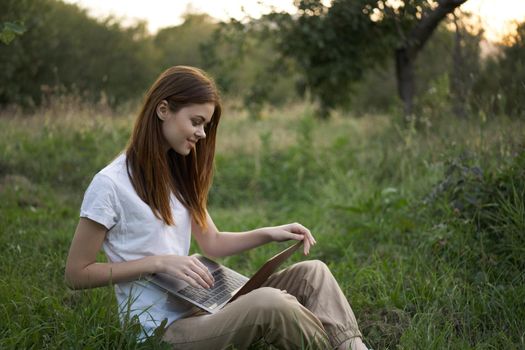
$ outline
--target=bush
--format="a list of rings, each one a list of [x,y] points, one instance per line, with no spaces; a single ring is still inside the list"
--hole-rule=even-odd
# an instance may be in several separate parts
[[[525,206],[525,151],[520,151],[509,164],[505,164],[495,171],[484,173],[479,167],[472,164],[472,157],[463,156],[450,162],[445,173],[445,179],[436,186],[426,201],[435,205],[441,200],[450,210],[444,212],[450,214],[448,221],[456,226],[465,226],[469,227],[467,236],[462,238],[450,237],[453,241],[451,250],[447,248],[443,250],[459,261],[466,257],[470,258],[469,268],[475,276],[478,272],[488,273],[489,279],[495,282],[508,283],[515,281],[517,275],[524,283],[525,279],[521,271],[525,270]],[[471,245],[470,255],[466,253],[465,245]]]

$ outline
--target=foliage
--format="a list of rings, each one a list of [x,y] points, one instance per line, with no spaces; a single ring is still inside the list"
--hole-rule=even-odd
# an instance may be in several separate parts
[[[54,0],[7,0],[0,3],[1,38],[8,39],[17,36],[9,45],[0,45],[0,59],[3,64],[0,73],[0,109],[14,104],[34,108],[39,105],[46,105],[66,94],[74,95],[76,99],[116,107],[138,100],[160,70],[172,65],[185,64],[202,67],[213,75],[225,96],[233,106],[245,107],[252,119],[263,119],[269,107],[278,107],[309,97],[318,103],[317,116],[326,116],[334,109],[359,115],[381,112],[396,113],[400,111],[393,53],[424,13],[432,8],[436,2],[424,0],[400,2],[368,0],[335,0],[329,8],[321,0],[297,1],[298,14],[272,13],[261,18],[241,22],[234,20],[221,23],[206,15],[188,13],[180,25],[162,29],[156,34],[147,33],[144,22],[126,27],[115,18],[94,19],[78,6]],[[419,55],[415,70],[417,78],[416,86],[415,114],[433,122],[450,113],[482,116],[480,120],[502,115],[521,117],[525,109],[522,96],[525,64],[523,60],[524,24],[519,25],[515,34],[506,39],[500,53],[480,63],[479,45],[482,32],[467,28],[468,14],[458,13],[461,39],[456,41],[451,18],[445,20]],[[463,113],[456,113],[458,104]],[[461,53],[456,55],[459,46]]]
[[[2,28],[0,32],[0,41],[5,44],[7,45],[13,41],[17,35],[21,35],[25,32],[25,28],[22,23],[12,22],[3,22],[5,23],[0,23],[2,24]]]
[[[32,107],[47,103],[65,94],[72,94],[85,101],[100,102],[114,107],[138,98],[161,70],[173,65],[183,64],[205,68],[215,77],[222,90],[247,106],[254,117],[260,117],[262,108],[267,104],[281,105],[297,97],[294,87],[295,74],[289,60],[274,61],[276,53],[273,42],[273,38],[264,26],[255,21],[246,26],[234,21],[219,23],[207,15],[195,13],[186,13],[183,24],[161,29],[155,36],[146,32],[145,22],[125,27],[118,20],[111,17],[97,20],[89,17],[84,9],[55,0],[37,1],[33,0],[13,1],[7,0],[0,5],[0,21],[16,19],[24,22],[27,32],[11,45],[0,47],[0,59],[5,63],[0,74],[0,107],[14,104]]]
[[[211,40],[212,36],[218,25],[211,17],[205,14],[195,14],[189,13],[184,16],[184,21],[181,25],[170,27],[160,29],[154,38],[154,44],[158,51],[160,65],[159,69],[165,69],[177,64],[188,65],[204,68],[205,59],[201,53],[201,46]]]
[[[431,120],[436,120],[451,112],[451,105],[457,97],[451,90],[451,82],[457,74],[467,92],[462,102],[468,110],[468,101],[472,100],[471,88],[480,73],[479,43],[481,33],[467,30],[461,26],[461,35],[462,59],[459,64],[453,62],[454,54],[455,34],[450,28],[451,24],[450,20],[445,20],[437,29],[432,38],[422,50],[416,63],[415,69],[417,77],[415,86],[416,92],[415,113]],[[378,67],[364,72],[363,78],[354,84],[354,90],[350,97],[350,110],[359,115],[369,113],[380,112],[384,113],[399,110],[400,104],[397,95],[397,88],[395,76],[395,69],[393,60],[388,60],[383,67]],[[459,17],[462,24],[469,19],[469,14],[460,13]]]
[[[320,104],[321,116],[327,116],[331,109],[348,105],[350,92],[357,82],[362,79],[366,71],[384,66],[388,59],[394,59],[394,50],[414,45],[409,41],[417,25],[424,16],[434,10],[435,2],[423,0],[396,2],[368,0],[353,1],[347,0],[334,0],[328,8],[321,0],[296,2],[299,16],[295,17],[285,14],[275,14],[268,16],[269,20],[275,22],[284,33],[278,45],[284,54],[295,59],[310,91]],[[397,83],[403,85],[403,81],[398,75]]]
[[[525,22],[517,25],[516,32],[510,35],[507,39],[508,46],[504,46],[499,57],[497,56],[488,59],[483,68],[482,72],[476,80],[473,93],[472,103],[473,107],[476,111],[490,115],[494,114],[499,115],[503,114],[523,118],[525,115],[525,103],[523,97],[525,90],[524,82],[525,78]]]
[[[294,58],[305,80],[306,85],[319,103],[321,116],[326,117],[330,110],[338,106],[343,106],[347,103],[352,83],[360,79],[365,71],[384,62],[385,52],[391,45],[390,37],[385,35],[383,22],[375,22],[370,20],[369,13],[363,11],[363,6],[374,1],[363,1],[359,2],[351,1],[334,1],[331,7],[327,7],[320,1],[301,1],[297,4],[299,13],[297,19],[287,14],[271,14],[266,19],[277,25],[282,31],[282,36],[278,44],[284,55]]]
[[[479,166],[471,165],[473,158],[464,155],[452,161],[447,167],[444,180],[437,185],[429,198],[430,202],[437,203],[440,199],[450,203],[450,207],[453,211],[455,218],[449,220],[457,225],[471,225],[473,229],[465,238],[475,244],[482,244],[483,250],[472,255],[473,262],[481,258],[482,265],[471,265],[473,275],[479,274],[481,268],[482,272],[490,274],[488,278],[496,283],[508,283],[516,278],[521,279],[525,278],[521,273],[525,268],[523,257],[525,245],[525,200],[525,150],[521,150],[515,155],[495,173],[484,173]],[[465,257],[461,251],[462,247],[452,247],[444,250],[455,255],[456,259]]]
[[[32,0],[6,0],[0,4],[0,22],[12,18],[23,21],[27,29],[25,34],[8,46],[0,46],[0,59],[3,63],[3,68],[0,72],[0,105],[13,104],[20,104],[28,106],[37,105],[54,95],[66,92],[74,92],[92,101],[106,99],[109,104],[116,105],[132,97],[137,97],[158,71],[150,63],[153,59],[144,24],[138,24],[134,27],[122,28],[120,24],[110,18],[100,22],[89,17],[85,11],[73,5],[51,0],[38,1]]]
[[[243,106],[247,108],[251,117],[255,119],[260,118],[264,105],[280,106],[297,98],[294,84],[298,79],[292,60],[280,56],[277,51],[275,41],[278,36],[277,30],[265,21],[252,19],[249,23],[242,23],[233,19],[228,22],[220,23],[211,40],[210,40],[201,47],[206,69],[212,72],[217,78],[219,85],[226,94],[241,99]]]

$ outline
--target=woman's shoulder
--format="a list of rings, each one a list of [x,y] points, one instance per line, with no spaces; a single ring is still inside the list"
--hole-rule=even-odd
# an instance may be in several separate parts
[[[106,177],[117,183],[121,181],[122,179],[127,177],[128,175],[126,167],[126,155],[123,153],[121,153],[95,175],[95,177]]]
[[[119,165],[122,161],[122,157],[120,154],[104,168],[95,175],[85,192],[80,211],[80,216],[88,218],[105,226],[109,230],[118,222],[121,211],[120,188],[122,186],[119,182],[120,174]]]
[[[102,169],[94,175],[92,179],[89,187],[105,188],[109,189],[110,188],[114,189],[121,186],[125,186],[129,183],[128,174],[126,168],[126,158],[124,153],[121,153]]]

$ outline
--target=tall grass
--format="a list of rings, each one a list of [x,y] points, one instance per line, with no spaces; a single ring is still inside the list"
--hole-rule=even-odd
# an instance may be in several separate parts
[[[447,117],[419,130],[401,125],[394,117],[374,116],[358,119],[339,116],[328,122],[315,121],[309,106],[296,106],[273,112],[263,120],[251,121],[244,113],[226,114],[219,129],[216,175],[210,197],[210,211],[219,229],[243,230],[261,226],[298,221],[311,228],[319,243],[309,256],[327,262],[354,308],[367,343],[375,349],[456,349],[525,348],[525,189],[524,122],[502,118],[462,121]],[[86,110],[45,110],[35,115],[3,116],[0,120],[0,315],[0,348],[168,348],[156,336],[141,344],[133,341],[141,330],[133,319],[122,327],[117,319],[116,304],[111,287],[82,291],[69,291],[63,282],[65,258],[78,217],[82,194],[94,174],[124,148],[133,119],[132,114],[105,116]],[[248,274],[280,247],[276,243],[223,260],[226,264]],[[297,254],[290,262],[305,259]]]

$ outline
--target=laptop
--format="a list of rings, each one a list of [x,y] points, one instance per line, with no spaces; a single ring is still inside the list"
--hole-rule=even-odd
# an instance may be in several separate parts
[[[208,289],[204,288],[196,288],[181,280],[164,273],[158,273],[146,278],[151,282],[172,294],[212,314],[218,311],[228,303],[249,292],[260,287],[280,265],[292,255],[301,245],[303,241],[299,241],[267,260],[251,278],[245,276],[229,268],[199,254],[194,254],[210,271],[214,279],[214,286]]]

